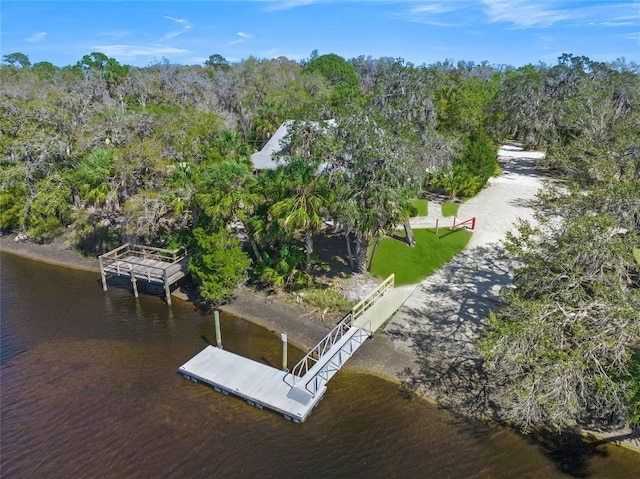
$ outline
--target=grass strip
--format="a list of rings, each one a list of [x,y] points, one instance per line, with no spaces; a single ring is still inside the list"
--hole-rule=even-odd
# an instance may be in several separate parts
[[[413,199],[412,202],[413,206],[417,209],[418,213],[418,216],[428,216],[428,199],[424,198],[420,199]]]
[[[414,248],[409,247],[404,239],[404,232],[399,230],[394,237],[386,237],[382,239],[377,249],[370,271],[373,276],[383,279],[394,273],[396,286],[417,283],[447,263],[466,246],[471,236],[471,232],[462,228],[453,231],[449,228],[440,228],[436,236],[434,227],[426,229],[414,229],[416,244]]]
[[[457,216],[458,210],[460,205],[459,203],[451,202],[446,202],[442,204],[442,215],[445,217],[450,217]]]

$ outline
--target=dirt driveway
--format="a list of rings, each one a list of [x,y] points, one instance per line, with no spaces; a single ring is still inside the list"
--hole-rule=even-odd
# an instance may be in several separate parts
[[[544,155],[539,152],[526,152],[513,144],[499,149],[499,160],[503,169],[500,177],[492,178],[489,185],[480,194],[461,205],[458,214],[459,222],[475,216],[476,228],[467,248],[441,269],[421,282],[386,327],[384,333],[396,350],[413,354],[417,361],[415,370],[405,372],[403,380],[411,387],[447,406],[485,416],[492,416],[492,392],[479,367],[480,357],[476,342],[485,326],[484,320],[497,303],[501,289],[511,285],[513,266],[505,254],[503,243],[506,232],[514,228],[518,218],[532,219],[533,211],[529,205],[542,185],[542,178],[534,167],[536,161]]]

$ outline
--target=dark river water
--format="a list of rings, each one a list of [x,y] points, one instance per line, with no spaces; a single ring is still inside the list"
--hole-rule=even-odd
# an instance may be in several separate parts
[[[554,438],[527,438],[507,429],[461,420],[423,400],[405,397],[397,384],[364,374],[341,370],[331,381],[324,399],[304,424],[294,424],[273,413],[252,408],[240,399],[224,396],[203,385],[189,382],[177,373],[178,368],[216,338],[213,317],[196,312],[190,304],[176,300],[170,309],[159,297],[141,294],[137,301],[126,287],[112,287],[104,294],[97,273],[77,271],[39,263],[1,253],[1,450],[1,476],[5,478],[188,478],[211,477],[292,478],[303,477],[326,478],[368,477],[373,478],[529,478],[584,477],[625,478],[640,477],[640,455],[611,444],[584,443],[576,440],[561,444]],[[222,339],[225,349],[277,366],[281,364],[280,336],[238,318],[222,315]],[[289,348],[290,363],[303,353]]]

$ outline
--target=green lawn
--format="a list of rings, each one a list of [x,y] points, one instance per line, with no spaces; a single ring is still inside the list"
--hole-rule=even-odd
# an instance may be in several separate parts
[[[452,231],[448,228],[440,228],[436,236],[434,228],[427,229],[413,229],[416,240],[416,246],[412,249],[403,241],[389,237],[384,238],[378,246],[370,271],[372,275],[384,279],[394,272],[396,285],[412,284],[417,283],[448,262],[465,247],[470,238],[472,233],[465,229],[457,229]],[[397,231],[397,236],[404,237],[404,231]]]
[[[413,206],[418,210],[418,216],[427,216],[428,214],[428,199],[424,198],[422,199],[413,199],[412,202]]]
[[[451,202],[446,202],[442,204],[442,214],[444,217],[448,217],[457,216],[458,210],[460,205],[459,203]]]

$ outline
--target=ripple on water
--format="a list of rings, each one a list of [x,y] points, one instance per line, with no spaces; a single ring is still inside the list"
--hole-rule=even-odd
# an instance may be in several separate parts
[[[177,372],[178,367],[203,348],[207,339],[215,338],[212,317],[200,315],[187,304],[176,301],[170,309],[157,297],[132,298],[126,289],[111,288],[103,294],[96,275],[71,273],[68,277],[63,269],[22,262],[12,264],[2,256],[2,344],[14,348],[0,369],[2,410],[2,477],[176,477],[381,477],[564,477],[551,453],[539,444],[505,429],[459,420],[425,401],[404,397],[397,385],[372,376],[342,371],[332,379],[325,397],[306,422],[297,426],[270,412],[254,409],[238,399],[217,393],[205,386],[185,381]],[[238,319],[222,316],[224,348],[277,366],[280,361],[280,336]],[[582,458],[580,477],[635,477],[640,466],[636,455],[600,445]],[[5,285],[10,285],[11,295],[5,295]]]

